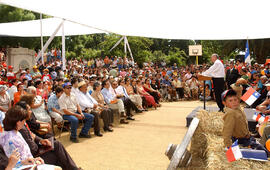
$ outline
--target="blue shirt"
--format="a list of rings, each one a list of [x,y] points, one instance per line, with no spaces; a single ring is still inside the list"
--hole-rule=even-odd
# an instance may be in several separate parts
[[[170,80],[163,79],[162,84],[165,85],[171,86],[171,84]]]
[[[58,110],[60,110],[60,107],[58,103],[58,99],[56,95],[54,94],[50,96],[48,100],[48,104],[47,104],[49,112],[52,112],[52,108],[54,108]]]
[[[102,96],[103,94],[104,99],[107,104],[110,104],[113,99],[114,101],[114,97],[113,94],[108,90],[110,89],[103,88],[101,91]]]
[[[25,76],[28,80],[32,80],[32,75],[29,73],[30,74],[26,74]]]

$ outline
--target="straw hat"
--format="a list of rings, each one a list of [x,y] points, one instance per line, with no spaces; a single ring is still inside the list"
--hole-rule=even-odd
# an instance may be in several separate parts
[[[85,81],[81,81],[78,85],[78,89],[79,88],[84,85],[86,85],[86,82]]]

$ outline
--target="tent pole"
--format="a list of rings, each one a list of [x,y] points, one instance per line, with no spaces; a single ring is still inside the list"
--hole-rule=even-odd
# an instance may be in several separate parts
[[[121,43],[120,42],[124,39],[124,35],[123,38],[122,36],[120,40],[118,40],[118,42],[109,50],[111,51],[117,46]]]
[[[127,37],[126,36],[126,41],[128,49],[130,53],[130,55],[132,59],[132,60],[134,64],[134,60],[131,49],[130,48]]]
[[[125,35],[124,37],[124,49],[125,57],[127,57],[127,39]]]
[[[51,42],[54,38],[57,33],[63,24],[64,20],[59,24],[59,25],[55,31],[50,37],[46,43],[45,44],[43,48],[39,53],[37,57],[37,61],[40,59],[41,55],[41,53],[45,53],[44,52],[48,47]]]
[[[64,65],[66,65],[65,61],[66,63],[65,54],[65,37],[64,26],[64,22],[62,25],[62,70],[66,70],[66,66]]]
[[[42,13],[40,13],[40,26],[41,40],[41,51],[42,63],[44,66],[44,57],[43,44],[43,37],[42,24]]]

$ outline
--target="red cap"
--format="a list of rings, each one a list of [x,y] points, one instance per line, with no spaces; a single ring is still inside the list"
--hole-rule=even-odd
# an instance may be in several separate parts
[[[9,65],[8,68],[9,69],[13,69],[13,66]]]

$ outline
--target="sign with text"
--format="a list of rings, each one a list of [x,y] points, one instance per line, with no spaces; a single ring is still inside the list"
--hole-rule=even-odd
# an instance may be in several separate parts
[[[202,56],[202,45],[189,45],[189,56]]]

